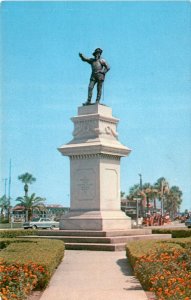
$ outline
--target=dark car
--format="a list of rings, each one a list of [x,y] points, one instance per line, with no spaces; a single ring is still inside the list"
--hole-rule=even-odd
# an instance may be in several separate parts
[[[191,218],[190,218],[185,221],[185,225],[189,228],[191,228]]]

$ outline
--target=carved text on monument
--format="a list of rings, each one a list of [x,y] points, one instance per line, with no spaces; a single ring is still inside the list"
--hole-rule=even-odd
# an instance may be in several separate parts
[[[78,169],[75,176],[77,181],[77,190],[76,197],[80,200],[93,200],[95,196],[95,174],[93,170],[94,169]]]

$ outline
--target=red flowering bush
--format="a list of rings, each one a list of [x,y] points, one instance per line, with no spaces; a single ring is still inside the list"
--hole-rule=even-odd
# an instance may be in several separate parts
[[[20,300],[26,299],[26,298],[34,288],[42,287],[46,285],[49,275],[48,271],[43,266],[35,264],[31,262],[23,265],[15,263],[11,264],[1,261],[0,264],[0,295],[3,300],[13,300],[11,299]]]
[[[0,299],[5,300],[22,300],[26,299],[33,289],[41,290],[48,284],[49,280],[55,269],[59,264],[63,257],[64,253],[64,244],[62,241],[42,240],[31,240],[13,239],[10,240],[4,240],[5,247],[1,250],[0,273]]]
[[[149,290],[155,293],[157,299],[164,300],[191,300],[191,249],[187,248],[175,247],[171,244],[164,243],[160,248],[158,247],[146,254],[136,261],[134,269],[135,274],[140,281],[144,289]]]

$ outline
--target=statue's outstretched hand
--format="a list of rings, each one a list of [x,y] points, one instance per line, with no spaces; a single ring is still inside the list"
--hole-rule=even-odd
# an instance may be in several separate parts
[[[82,61],[84,61],[90,63],[91,59],[86,58],[82,53],[79,53],[79,55]]]

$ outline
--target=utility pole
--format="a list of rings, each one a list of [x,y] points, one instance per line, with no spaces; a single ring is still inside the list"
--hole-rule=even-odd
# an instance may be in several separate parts
[[[137,228],[139,224],[138,220],[139,216],[139,201],[140,199],[136,197],[136,198],[133,199],[136,201],[136,222]]]
[[[140,190],[142,190],[142,174],[138,174],[140,178]]]
[[[161,198],[161,213],[163,217],[164,214],[164,207],[165,193],[169,191],[169,186],[167,182],[164,181],[166,180],[162,180],[161,185],[161,195],[162,193]]]
[[[11,160],[10,158],[9,167],[9,175],[8,188],[8,196],[10,202],[11,196]]]
[[[11,221],[11,228],[13,228],[13,218],[11,206],[11,167],[12,167],[11,163],[11,159],[10,158],[9,167],[9,174],[8,189],[8,196],[9,206],[8,211],[10,215]]]

